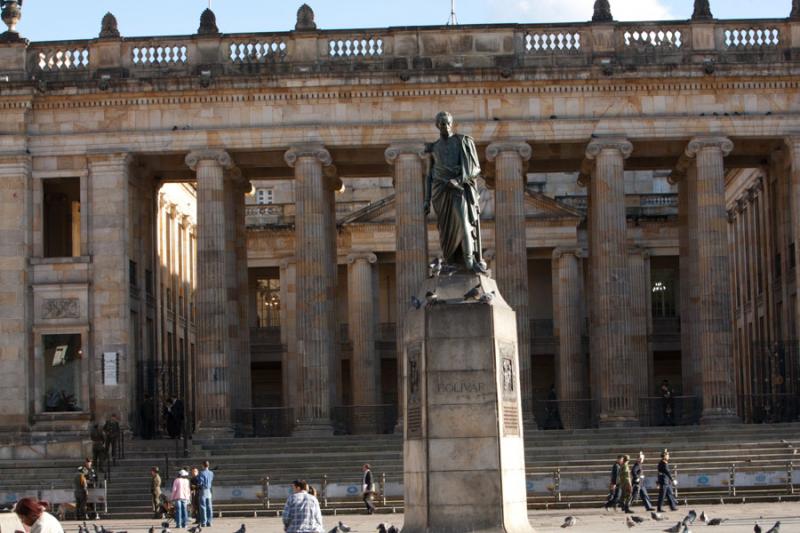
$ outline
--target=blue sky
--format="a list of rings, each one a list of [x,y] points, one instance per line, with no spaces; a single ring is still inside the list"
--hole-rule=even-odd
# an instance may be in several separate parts
[[[117,16],[121,33],[125,36],[190,34],[196,31],[201,11],[208,5],[208,0],[25,0],[22,19],[18,27],[21,34],[33,41],[92,38],[98,35],[101,17],[109,10]],[[315,12],[318,26],[323,29],[443,24],[448,20],[451,0],[308,0]],[[585,21],[591,17],[593,0],[455,0],[459,23],[472,24],[504,22],[546,22]],[[211,0],[221,32],[289,31],[294,25],[296,11],[302,0]],[[613,14],[618,20],[644,20],[687,19],[692,13],[693,0],[610,0]],[[792,0],[711,0],[712,11],[717,18],[782,18],[789,15]]]

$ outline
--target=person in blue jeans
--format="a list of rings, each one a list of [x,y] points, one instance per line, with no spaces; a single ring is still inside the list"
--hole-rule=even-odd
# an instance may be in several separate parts
[[[171,499],[175,508],[175,516],[176,528],[181,529],[187,527],[187,506],[190,499],[190,489],[188,477],[189,473],[182,468],[173,483]]]
[[[198,476],[198,487],[200,492],[199,499],[199,515],[198,520],[202,527],[206,527],[211,526],[213,516],[212,487],[214,478],[214,474],[209,468],[209,461],[203,462],[203,469]]]

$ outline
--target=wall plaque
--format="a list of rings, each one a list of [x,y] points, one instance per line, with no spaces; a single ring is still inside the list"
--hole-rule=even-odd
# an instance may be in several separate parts
[[[422,349],[422,343],[416,342],[407,347],[407,400],[406,418],[407,438],[422,438],[421,386],[421,368],[420,368]]]
[[[507,436],[520,436],[518,388],[518,361],[516,348],[516,344],[512,342],[498,342],[498,368],[500,385],[502,393],[502,403],[503,433]]]
[[[80,318],[80,313],[79,300],[76,298],[58,298],[54,299],[47,299],[43,300],[41,311],[41,318],[47,319]]]
[[[118,385],[118,352],[104,352],[103,357],[103,381],[105,385]]]

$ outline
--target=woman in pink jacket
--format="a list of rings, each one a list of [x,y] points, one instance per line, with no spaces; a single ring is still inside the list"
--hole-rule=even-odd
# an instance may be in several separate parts
[[[189,475],[187,471],[182,469],[179,472],[173,483],[172,488],[171,501],[174,503],[175,513],[176,528],[186,528],[188,518],[187,507],[191,497],[190,484],[188,479]]]

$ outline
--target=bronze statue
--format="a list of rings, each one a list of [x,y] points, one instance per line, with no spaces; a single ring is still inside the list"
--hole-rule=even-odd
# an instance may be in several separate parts
[[[435,211],[444,261],[449,264],[462,266],[472,272],[486,272],[486,264],[483,260],[481,247],[479,194],[476,185],[476,181],[480,174],[480,164],[474,141],[471,137],[453,133],[453,118],[450,113],[443,111],[436,116],[436,125],[440,132],[440,138],[435,142],[426,145],[426,151],[432,155],[432,161],[425,185],[425,199],[424,208],[427,216],[432,204]]]

